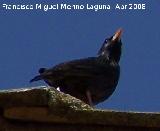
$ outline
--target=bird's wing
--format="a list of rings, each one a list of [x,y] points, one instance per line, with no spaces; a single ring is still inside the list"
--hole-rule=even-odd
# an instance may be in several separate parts
[[[88,58],[76,60],[65,62],[57,65],[52,68],[48,69],[42,68],[39,70],[40,75],[37,76],[33,78],[30,82],[37,81],[43,79],[49,80],[50,79],[60,79],[65,77],[72,76],[72,77],[76,75],[77,76],[84,75],[82,76],[89,74],[90,76],[89,70],[95,70],[92,68],[95,68],[96,59],[98,58],[95,57],[92,57]],[[87,73],[84,73],[85,72]]]
[[[95,57],[90,57],[88,58],[75,60],[62,63],[57,65],[50,70],[54,69],[53,70],[55,71],[62,70],[66,71],[65,70],[71,69],[86,68],[93,68],[96,63],[96,59],[98,58]]]
[[[73,76],[92,76],[93,74],[95,75],[102,74],[108,70],[107,66],[99,63],[97,60],[97,57],[90,57],[88,58],[76,60],[71,61],[62,63],[57,65],[52,68],[45,71],[44,74],[45,75],[51,75],[53,78],[53,76],[58,77],[58,76],[62,77]]]
[[[87,57],[89,58],[75,60],[62,63],[57,65],[52,68],[48,69],[40,68],[44,70],[42,71],[40,71],[40,75],[37,76],[32,79],[31,82],[43,79],[46,80],[62,80],[70,78],[74,79],[82,78],[80,79],[91,78],[101,76],[105,76],[106,78],[106,74],[108,77],[112,71],[113,67],[108,63],[107,64],[106,59],[104,63],[104,59],[100,59],[99,57]]]

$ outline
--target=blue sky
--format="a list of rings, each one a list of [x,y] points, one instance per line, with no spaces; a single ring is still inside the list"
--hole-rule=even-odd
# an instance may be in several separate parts
[[[45,1],[23,2],[19,0],[12,1],[6,0],[2,0],[0,10],[0,58],[1,62],[0,67],[0,89],[5,89],[27,87],[31,87],[41,85],[47,85],[43,82],[37,82],[30,85],[29,80],[39,73],[36,73],[40,67],[51,67],[58,63],[74,59],[87,57],[91,56],[95,56],[97,52],[104,40],[106,38],[112,35],[119,27],[123,28],[124,32],[122,36],[123,48],[123,52],[120,63],[121,67],[121,76],[116,90],[110,98],[96,107],[98,108],[120,110],[124,111],[128,110],[137,111],[160,111],[160,105],[159,101],[160,97],[160,82],[159,78],[160,66],[160,29],[159,22],[160,2],[156,1],[134,0],[136,1],[113,1],[99,0],[90,2],[89,1],[78,1],[68,2],[64,0]],[[52,10],[45,12],[42,10],[5,10],[2,6],[3,3],[10,4],[50,4],[57,3],[80,4],[109,4],[113,7],[116,3],[123,4],[133,3],[146,4],[146,10],[104,10],[95,12],[90,10]]]

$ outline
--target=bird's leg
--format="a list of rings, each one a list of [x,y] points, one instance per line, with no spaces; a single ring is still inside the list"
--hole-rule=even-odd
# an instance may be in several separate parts
[[[87,95],[88,102],[90,106],[93,106],[93,104],[90,91],[88,89],[86,92],[86,97]]]

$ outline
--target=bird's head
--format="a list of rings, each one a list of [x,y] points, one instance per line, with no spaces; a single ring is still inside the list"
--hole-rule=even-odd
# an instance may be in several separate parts
[[[114,35],[109,38],[105,39],[104,43],[103,44],[98,53],[98,57],[102,57],[106,58],[110,61],[113,61],[117,63],[119,62],[121,54],[121,48],[122,44],[121,41],[122,29],[118,29],[115,33]]]

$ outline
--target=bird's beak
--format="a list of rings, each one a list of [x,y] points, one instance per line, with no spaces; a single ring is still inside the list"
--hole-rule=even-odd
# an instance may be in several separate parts
[[[122,38],[121,37],[123,30],[121,28],[117,30],[113,36],[112,41],[115,42],[113,41],[118,41]]]

